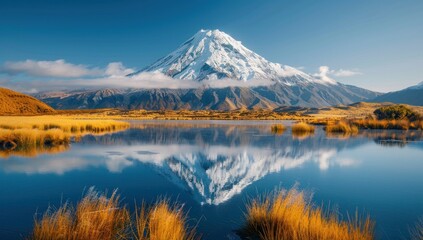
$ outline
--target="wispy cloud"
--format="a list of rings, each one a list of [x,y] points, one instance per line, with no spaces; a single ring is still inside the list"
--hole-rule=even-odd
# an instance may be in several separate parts
[[[250,87],[272,85],[274,81],[259,79],[254,79],[247,81],[241,81],[230,79],[217,79],[207,80],[200,82],[192,80],[176,79],[170,77],[160,72],[145,72],[131,76],[127,76],[136,70],[124,66],[121,62],[112,62],[103,68],[96,67],[90,68],[84,65],[78,65],[66,62],[65,60],[47,61],[42,61],[27,60],[15,62],[6,62],[0,69],[0,73],[6,74],[6,78],[0,79],[0,83],[4,86],[13,88],[16,90],[29,93],[34,93],[38,91],[58,90],[82,88],[133,88],[156,89],[164,88],[171,89],[189,89],[203,87],[217,88],[232,87]],[[39,78],[28,80],[14,75],[23,74],[30,77],[37,77]]]
[[[331,74],[337,77],[349,77],[357,75],[362,75],[362,73],[358,71],[350,70],[338,69],[340,70],[331,70]]]
[[[0,70],[3,74],[4,73],[11,75],[21,74],[25,74],[29,76],[42,77],[57,77],[70,78],[88,76],[94,76],[99,75],[103,73],[103,71],[97,68],[89,68],[84,65],[77,65],[69,63],[62,59],[53,61],[41,61],[29,60],[13,62],[8,62],[4,63]]]
[[[357,75],[362,75],[363,73],[356,70],[348,70],[344,69],[334,70],[331,69],[327,66],[320,66],[319,68],[319,72],[315,74],[314,75],[314,76],[319,77],[323,79],[330,79],[331,76],[338,77],[349,77]]]

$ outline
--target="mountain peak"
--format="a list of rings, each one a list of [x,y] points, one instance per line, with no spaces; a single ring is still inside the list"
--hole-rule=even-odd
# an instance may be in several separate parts
[[[261,79],[273,81],[288,85],[293,85],[314,83],[327,84],[336,84],[331,82],[323,81],[292,67],[271,62],[246,47],[226,33],[217,29],[213,30],[208,30],[202,29],[182,44],[174,51],[138,72],[131,75],[135,75],[141,72],[160,72],[171,77],[179,79],[187,79],[200,81],[214,79],[230,79],[243,81],[247,81],[253,79]]]

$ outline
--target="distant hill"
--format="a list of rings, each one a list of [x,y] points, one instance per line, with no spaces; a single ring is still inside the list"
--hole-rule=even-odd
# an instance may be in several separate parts
[[[381,95],[372,100],[369,101],[373,102],[388,102],[413,105],[419,106],[423,106],[423,82],[419,84],[399,91],[392,92]]]
[[[51,113],[55,111],[55,110],[46,104],[40,101],[33,97],[4,88],[0,88],[0,115],[33,115],[47,113]]]

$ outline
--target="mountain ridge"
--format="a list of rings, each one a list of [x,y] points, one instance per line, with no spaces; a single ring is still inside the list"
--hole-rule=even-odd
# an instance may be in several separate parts
[[[401,104],[406,104],[418,106],[423,106],[423,81],[418,84],[401,90],[390,92],[379,96],[369,101],[376,102],[389,102]]]

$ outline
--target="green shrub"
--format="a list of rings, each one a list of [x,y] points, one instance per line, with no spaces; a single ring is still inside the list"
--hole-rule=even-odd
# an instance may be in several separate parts
[[[379,108],[374,111],[374,113],[379,120],[406,120],[415,121],[421,119],[421,118],[420,114],[403,105],[391,105],[393,106],[388,106]]]

